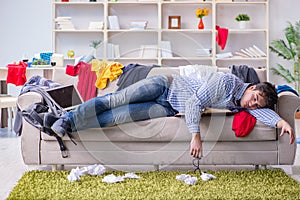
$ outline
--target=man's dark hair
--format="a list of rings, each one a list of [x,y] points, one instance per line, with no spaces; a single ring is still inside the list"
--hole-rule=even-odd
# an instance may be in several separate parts
[[[261,82],[256,85],[256,89],[254,90],[258,90],[261,93],[265,100],[266,104],[265,108],[269,108],[273,110],[274,110],[276,104],[278,100],[278,98],[276,90],[275,85],[272,84],[268,82]]]

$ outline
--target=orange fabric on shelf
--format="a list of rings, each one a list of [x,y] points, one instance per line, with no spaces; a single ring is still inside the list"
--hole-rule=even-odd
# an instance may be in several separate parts
[[[95,85],[97,88],[102,89],[106,88],[108,80],[111,82],[117,79],[123,72],[122,70],[124,67],[121,63],[117,62],[110,62],[104,61],[106,60],[100,61],[95,59],[91,61],[92,67],[92,71],[95,71],[97,76],[97,79]]]
[[[20,63],[13,64],[9,64],[7,65],[8,69],[7,77],[6,81],[7,85],[9,83],[15,84],[17,86],[21,86],[25,84],[27,80],[26,75],[26,73],[27,63],[23,62],[18,62]]]

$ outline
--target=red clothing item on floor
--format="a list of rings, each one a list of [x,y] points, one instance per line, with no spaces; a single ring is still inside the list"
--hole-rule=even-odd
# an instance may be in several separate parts
[[[79,62],[78,67],[80,68],[78,76],[78,83],[77,88],[84,101],[86,101],[97,96],[97,88],[95,87],[95,83],[97,79],[96,73],[92,71],[91,70],[92,64],[81,62]]]
[[[256,123],[256,118],[246,111],[242,111],[235,114],[234,113],[234,118],[232,124],[232,129],[235,133],[236,137],[244,137],[248,135],[253,129]]]
[[[218,26],[216,26],[216,30],[218,31],[216,38],[216,40],[218,44],[221,48],[223,51],[226,45],[228,34],[228,29],[226,28],[221,28]]]
[[[25,84],[27,80],[26,75],[26,73],[27,63],[21,62],[18,64],[9,64],[7,65],[8,69],[7,77],[6,81],[7,85],[9,83],[15,84],[17,86],[21,86]]]

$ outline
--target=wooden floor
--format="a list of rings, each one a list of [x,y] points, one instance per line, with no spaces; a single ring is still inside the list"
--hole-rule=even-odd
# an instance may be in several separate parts
[[[24,172],[35,169],[46,170],[51,170],[51,168],[46,166],[26,166],[23,162],[21,155],[20,144],[20,137],[15,136],[15,134],[5,128],[0,128],[0,149],[1,153],[0,164],[0,200],[5,200],[8,196],[10,192],[17,183],[17,182]],[[284,169],[286,173],[296,180],[300,182],[300,156],[296,156],[295,166],[280,166],[280,167]],[[300,148],[297,149],[297,155],[300,155]],[[272,167],[276,167],[278,168],[279,166],[270,166]]]

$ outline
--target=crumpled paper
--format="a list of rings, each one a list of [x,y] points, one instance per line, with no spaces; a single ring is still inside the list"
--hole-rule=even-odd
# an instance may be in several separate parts
[[[189,175],[185,174],[180,174],[182,175],[177,175],[176,178],[177,180],[182,181],[189,185],[193,185],[197,183],[198,182],[198,178],[197,177],[193,177]]]
[[[101,174],[105,173],[105,168],[104,166],[99,164],[100,165],[94,164],[96,165],[92,165],[80,168],[78,167],[74,169],[72,169],[70,173],[67,178],[68,178],[69,181],[72,182],[80,180],[80,176],[87,175],[85,174],[94,175],[103,175]]]
[[[103,182],[110,183],[114,183],[121,182],[125,180],[125,178],[137,179],[141,178],[140,177],[133,173],[127,173],[123,176],[116,176],[113,174],[108,175],[103,178],[102,181]]]
[[[216,177],[214,175],[203,172],[200,173],[202,173],[201,176],[200,176],[203,181],[207,181],[211,179],[215,179]]]
[[[182,181],[189,185],[193,185],[197,183],[198,182],[198,178],[196,177],[192,177],[191,175],[185,174],[180,174],[182,175],[177,175],[176,178],[177,180]],[[213,175],[208,173],[202,172],[201,171],[201,175],[200,177],[203,181],[207,181],[211,179],[215,179],[216,177]]]
[[[122,176],[116,176],[113,174],[112,174],[105,176],[102,180],[102,182],[111,183],[115,183],[124,181],[124,177]]]

